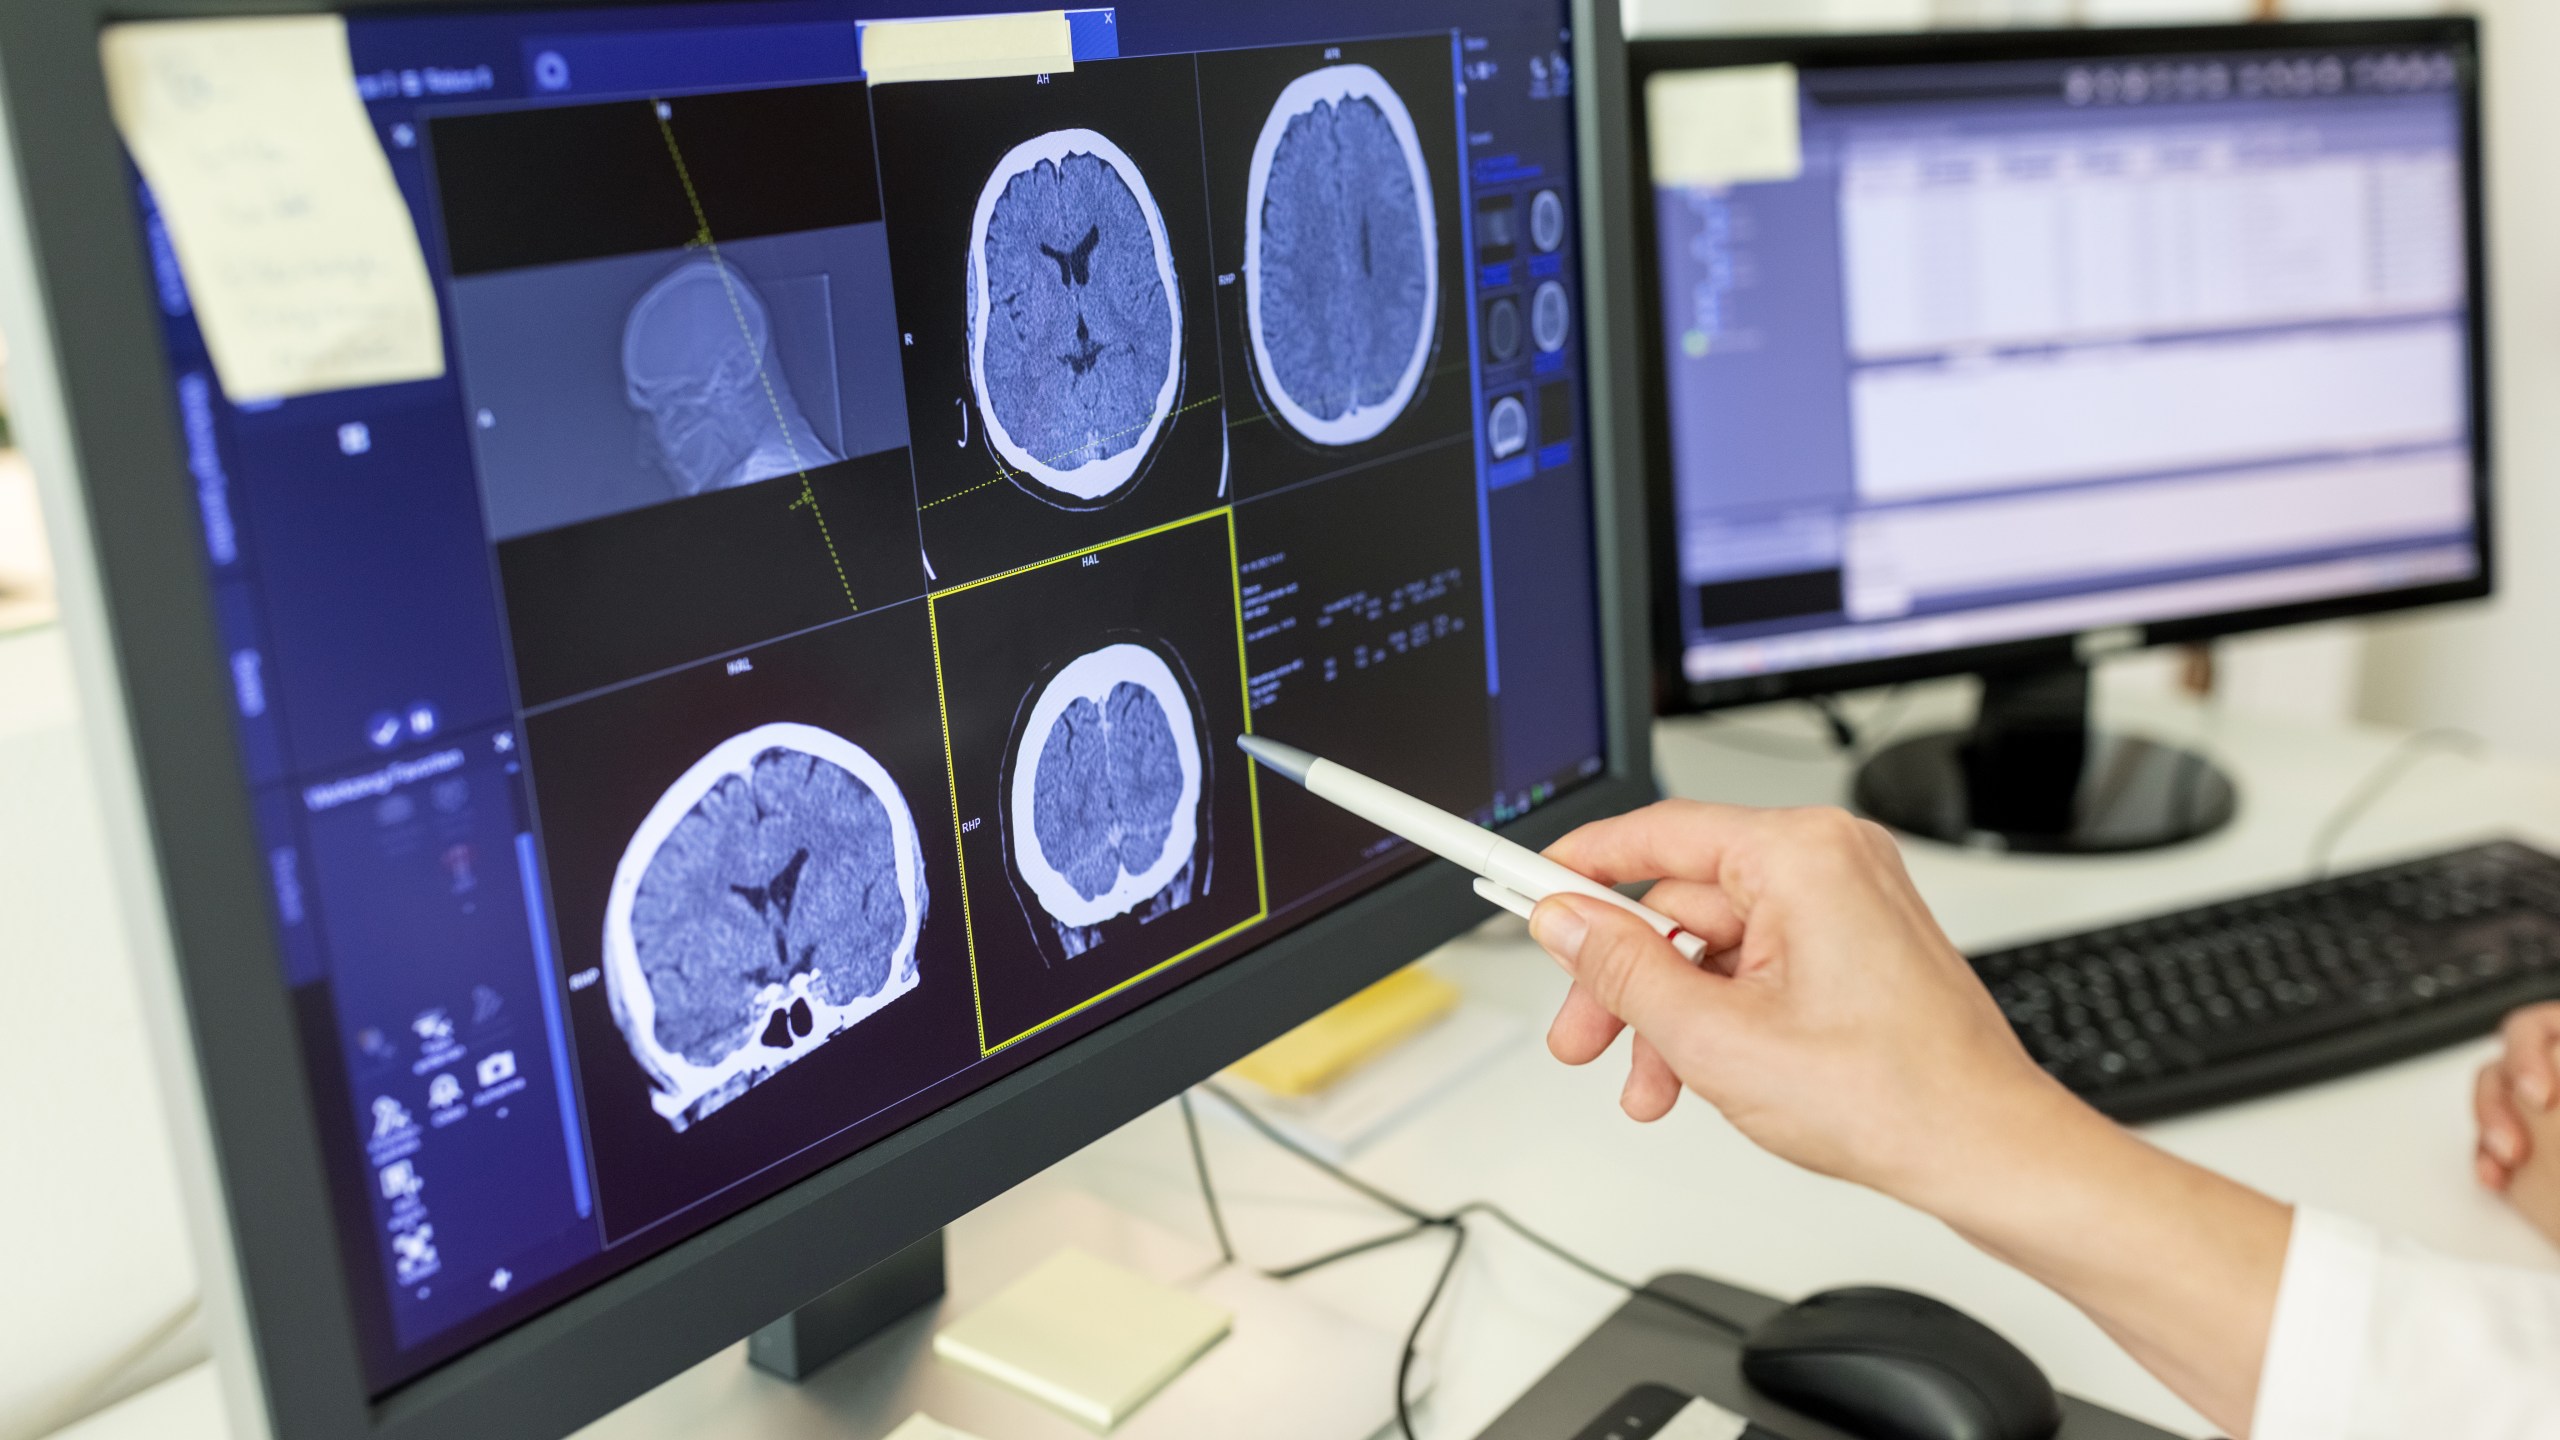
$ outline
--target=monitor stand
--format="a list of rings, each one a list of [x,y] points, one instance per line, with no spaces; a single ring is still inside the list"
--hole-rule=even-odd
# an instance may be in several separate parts
[[[792,1382],[804,1381],[831,1362],[942,1299],[946,1291],[944,1231],[938,1229],[789,1314],[750,1335],[746,1356],[753,1367]]]
[[[1926,735],[1892,745],[1866,761],[1856,776],[1852,797],[1858,811],[1901,831],[1958,845],[2034,853],[2113,853],[2158,848],[2202,837],[2230,822],[2237,809],[2237,792],[2230,778],[2203,755],[2148,740],[2096,731],[2090,725],[2091,671],[2083,664],[1984,673],[1979,711],[1970,730]]]
[[[1225,1264],[1201,1236],[1170,1229],[1102,1199],[1055,1171],[1034,1178],[691,1369],[581,1434],[588,1440],[696,1440],[753,1435],[760,1440],[877,1440],[919,1412],[983,1440],[1093,1440],[1094,1431],[1029,1397],[936,1356],[933,1336],[1066,1245],[1191,1292],[1232,1312],[1235,1328],[1112,1432],[1113,1440],[1367,1440],[1390,1426],[1401,1335],[1348,1316],[1246,1265]],[[1434,1378],[1428,1353],[1409,1380],[1411,1394],[1425,1396]]]

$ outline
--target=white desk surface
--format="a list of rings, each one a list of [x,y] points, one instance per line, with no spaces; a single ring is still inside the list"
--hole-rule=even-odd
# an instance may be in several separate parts
[[[1357,1157],[1363,1174],[1432,1205],[1489,1197],[1623,1274],[1684,1267],[1787,1295],[1858,1280],[1929,1290],[1976,1313],[2026,1347],[2063,1386],[2188,1434],[2207,1428],[2065,1304],[1911,1211],[1765,1158],[1695,1101],[1656,1127],[1634,1126],[1614,1109],[1622,1061],[1571,1072],[1548,1059],[1538,1037],[1564,985],[1508,920],[1451,947],[1435,961],[1481,999],[1532,1020],[1510,1052]],[[0,915],[34,918],[1,926],[13,999],[0,1016],[0,1156],[0,1273],[11,1277],[0,1319],[1,1372],[0,1415],[43,1377],[72,1374],[166,1311],[190,1284],[174,1194],[117,950],[54,638],[0,642]],[[1961,944],[1992,944],[2298,879],[2313,830],[2398,738],[2377,729],[2299,727],[2124,699],[2108,710],[2211,747],[2243,780],[2245,809],[2237,826],[2201,845],[2127,860],[2011,859],[1913,845],[1909,858],[1922,887]],[[2157,1142],[2284,1196],[2355,1214],[2463,1255],[2516,1263],[2553,1263],[2539,1239],[2470,1181],[2467,1077],[2487,1047],[2477,1044],[2340,1082],[2151,1128]],[[1502,1233],[1487,1231],[1462,1268],[1449,1318],[1434,1342],[1441,1378],[1422,1416],[1427,1436],[1472,1437],[1619,1300]],[[2505,760],[2428,758],[2349,835],[2340,857],[2350,863],[2505,831],[2560,844],[2560,772]],[[1207,1130],[1235,1238],[1250,1260],[1276,1264],[1382,1228],[1380,1216],[1231,1124]],[[1663,726],[1660,768],[1677,794],[1789,804],[1837,798],[1846,771],[1837,760],[1774,760],[1764,749],[1810,750],[1816,731],[1795,713]],[[734,1347],[598,1424],[595,1438],[852,1436],[852,1430],[801,1392],[748,1371]],[[1174,1229],[1206,1234],[1176,1119],[1168,1106],[1114,1134],[989,1210],[1037,1205],[1046,1188],[1071,1183]],[[1353,1262],[1298,1283],[1326,1302],[1400,1334],[1438,1261],[1434,1242]],[[222,1430],[212,1378],[201,1366],[80,1427],[81,1439],[218,1437]],[[1957,695],[1927,693],[1903,724],[1952,713]]]

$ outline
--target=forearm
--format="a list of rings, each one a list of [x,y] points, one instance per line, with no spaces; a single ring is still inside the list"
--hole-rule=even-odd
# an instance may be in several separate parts
[[[2248,1188],[2155,1149],[2055,1088],[2020,1093],[1988,1115],[1977,1139],[1940,1175],[1922,1178],[1905,1197],[1938,1216],[1978,1246],[2047,1284],[2086,1312],[2154,1374],[2232,1436],[2247,1436],[2291,1231],[2290,1209]]]

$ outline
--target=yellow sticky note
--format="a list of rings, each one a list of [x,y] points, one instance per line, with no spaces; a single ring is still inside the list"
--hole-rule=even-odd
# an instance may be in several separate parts
[[[235,402],[440,377],[446,368],[436,301],[416,229],[356,89],[343,18],[335,15],[126,23],[107,28],[100,45],[116,125],[156,199],[222,387]]]
[[[1456,986],[1425,969],[1410,966],[1373,985],[1281,1036],[1231,1067],[1234,1074],[1277,1096],[1306,1096],[1322,1090],[1349,1071],[1450,1013],[1462,998]]]
[[[861,57],[866,82],[873,85],[920,81],[1001,77],[1070,72],[1074,69],[1072,40],[1066,11],[1057,11],[926,20],[865,22],[861,27]]]
[[[1099,1431],[1118,1424],[1226,1334],[1234,1318],[1225,1308],[1070,1247],[1059,1252],[934,1337],[936,1355],[1022,1392]]]
[[[1647,79],[1646,100],[1653,183],[1666,187],[1714,186],[1795,179],[1803,170],[1797,71],[1789,64],[1658,72]]]

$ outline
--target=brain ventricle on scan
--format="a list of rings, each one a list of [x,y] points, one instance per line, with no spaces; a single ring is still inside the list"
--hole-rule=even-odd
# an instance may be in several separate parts
[[[976,206],[968,268],[969,352],[973,389],[989,443],[1036,495],[1070,504],[1107,500],[1138,476],[1180,393],[1182,327],[1180,294],[1164,219],[1135,162],[1097,131],[1058,130],[1013,148],[990,176]]]
[[[654,1082],[654,1107],[680,1131],[910,992],[918,982],[916,943],[929,903],[916,824],[900,789],[868,752],[829,732],[802,725],[768,725],[721,744],[666,791],[631,841],[616,874],[607,909],[605,973],[614,1015],[635,1057]]]
[[[1261,131],[1248,178],[1245,267],[1248,328],[1260,382],[1273,405],[1299,434],[1325,445],[1349,445],[1377,437],[1403,413],[1424,382],[1435,336],[1439,302],[1437,222],[1431,180],[1408,109],[1393,87],[1368,65],[1339,65],[1302,76],[1284,89]]]

